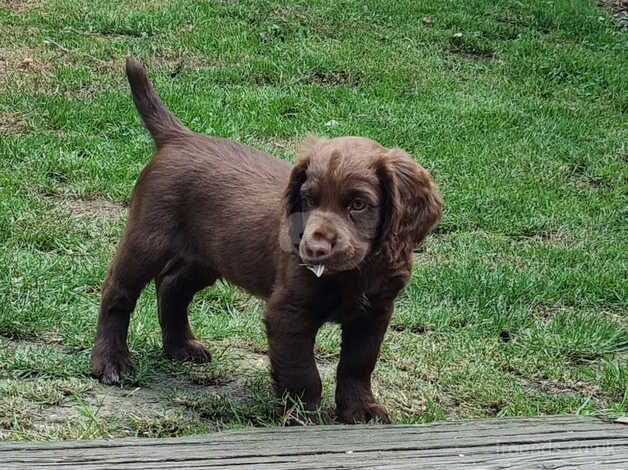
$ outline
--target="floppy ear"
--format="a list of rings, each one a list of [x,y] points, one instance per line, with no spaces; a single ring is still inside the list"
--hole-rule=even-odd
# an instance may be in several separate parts
[[[389,162],[385,159],[380,159],[376,164],[376,175],[379,181],[380,190],[382,195],[382,200],[380,206],[380,219],[378,231],[376,237],[375,250],[380,249],[385,243],[392,231],[394,222],[399,211],[398,204],[398,198],[396,192],[394,173]]]
[[[389,234],[405,244],[409,244],[413,248],[423,241],[440,219],[442,208],[442,200],[436,185],[427,171],[413,160],[411,156],[401,149],[396,148],[386,151],[383,160],[386,169],[380,172],[389,182],[385,188],[392,196],[394,201],[390,205],[391,212]]]

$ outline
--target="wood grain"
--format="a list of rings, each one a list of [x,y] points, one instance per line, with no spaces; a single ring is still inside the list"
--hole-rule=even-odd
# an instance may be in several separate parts
[[[0,443],[0,467],[4,469],[58,468],[91,469],[162,469],[166,468],[191,469],[247,468],[266,469],[358,469],[467,468],[500,469],[506,468],[581,469],[586,468],[628,470],[628,426],[591,417],[562,416],[479,420],[419,425],[379,425],[298,427],[233,431],[170,439],[129,439],[40,443]]]

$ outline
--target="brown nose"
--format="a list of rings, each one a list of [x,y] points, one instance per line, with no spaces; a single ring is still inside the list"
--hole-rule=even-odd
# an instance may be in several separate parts
[[[305,244],[304,250],[309,262],[310,261],[320,261],[330,256],[333,246],[331,242],[326,238],[322,236],[315,235],[307,240]]]

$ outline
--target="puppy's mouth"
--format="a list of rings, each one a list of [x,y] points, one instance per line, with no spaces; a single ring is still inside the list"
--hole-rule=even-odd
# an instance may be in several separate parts
[[[302,264],[302,266],[306,267],[308,270],[312,271],[317,278],[321,277],[325,271],[325,265],[321,264],[315,265],[306,264]]]
[[[321,278],[324,275],[331,275],[339,273],[344,271],[348,271],[356,268],[359,263],[352,262],[337,264],[330,262],[323,264],[312,264],[305,262],[300,265],[311,271],[317,278]]]
[[[350,249],[345,252],[337,254],[321,260],[313,259],[309,259],[306,257],[300,256],[300,266],[302,266],[310,271],[318,278],[325,276],[329,276],[346,271],[352,270],[358,267],[363,260],[363,256],[358,256],[354,249]]]

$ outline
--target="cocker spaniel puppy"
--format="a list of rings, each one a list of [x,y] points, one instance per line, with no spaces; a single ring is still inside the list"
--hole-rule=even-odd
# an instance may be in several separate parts
[[[350,423],[378,419],[388,423],[387,410],[376,402],[371,391],[371,376],[398,293],[410,279],[414,248],[424,239],[440,218],[442,201],[430,174],[401,149],[384,147],[363,137],[310,138],[303,147],[294,166],[245,145],[220,138],[193,134],[160,102],[141,64],[128,58],[126,70],[137,109],[156,144],[156,154],[139,177],[132,196],[128,222],[105,282],[91,362],[92,373],[104,383],[117,383],[133,369],[126,340],[130,316],[140,292],[151,279],[155,279],[158,297],[158,311],[165,353],[174,360],[204,362],[212,360],[209,352],[194,336],[189,326],[187,309],[195,293],[222,278],[267,301],[265,321],[273,382],[278,394],[288,393],[301,399],[308,410],[317,408],[321,395],[321,383],[313,352],[316,331],[327,320],[342,325],[342,345],[337,373],[336,410],[339,420]]]

